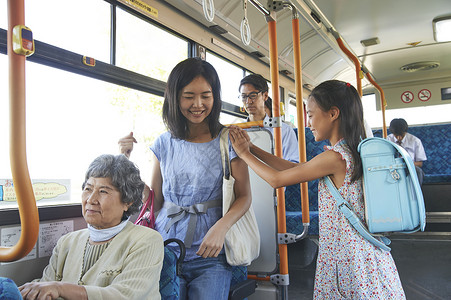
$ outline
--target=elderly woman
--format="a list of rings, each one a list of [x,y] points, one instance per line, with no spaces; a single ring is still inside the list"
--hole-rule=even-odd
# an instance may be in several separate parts
[[[140,178],[139,171],[124,155],[102,155],[94,160],[88,168],[82,188],[82,214],[89,227],[61,237],[53,251],[49,264],[44,270],[42,278],[36,281],[22,285],[19,289],[24,299],[55,299],[59,297],[66,299],[160,299],[159,288],[159,281],[164,255],[163,237],[154,230],[141,226],[137,226],[128,221],[130,215],[137,211],[141,202],[144,184]]]

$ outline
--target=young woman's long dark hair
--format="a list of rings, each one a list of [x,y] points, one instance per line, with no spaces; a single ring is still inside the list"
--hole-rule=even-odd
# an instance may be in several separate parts
[[[322,83],[316,87],[315,87],[310,96],[313,97],[316,102],[323,111],[328,111],[335,106],[340,110],[339,118],[340,122],[340,132],[349,147],[355,163],[354,171],[351,178],[351,182],[358,179],[362,176],[363,172],[360,156],[357,150],[358,145],[362,139],[366,138],[363,117],[363,108],[360,96],[355,88],[348,83],[336,80],[330,80]]]
[[[217,72],[211,64],[198,58],[189,58],[177,64],[171,72],[169,76],[165,92],[162,115],[165,125],[173,136],[180,139],[187,139],[189,136],[189,130],[187,120],[182,114],[179,106],[180,100],[180,94],[183,88],[185,87],[197,77],[201,76],[211,85],[214,100],[212,110],[210,114],[207,118],[212,138],[216,137],[223,126],[219,122],[219,117],[221,110],[221,90],[219,78]]]

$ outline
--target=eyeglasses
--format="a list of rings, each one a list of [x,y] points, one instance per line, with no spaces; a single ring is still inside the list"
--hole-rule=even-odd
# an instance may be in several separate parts
[[[246,102],[248,98],[253,101],[254,100],[255,100],[260,92],[261,92],[263,91],[260,91],[256,92],[252,92],[246,95],[247,94],[242,94],[237,97],[243,101],[241,102]]]

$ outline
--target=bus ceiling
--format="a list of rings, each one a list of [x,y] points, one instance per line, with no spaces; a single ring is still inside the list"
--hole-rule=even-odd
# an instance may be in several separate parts
[[[290,34],[280,34],[290,32],[292,12],[285,4],[290,3],[300,15],[300,29],[303,81],[304,85],[315,86],[324,80],[335,79],[349,82],[357,87],[354,62],[341,50],[333,33],[337,32],[347,49],[356,56],[362,66],[375,82],[384,88],[391,85],[414,83],[425,78],[433,79],[450,77],[451,63],[446,54],[450,42],[435,42],[433,31],[433,19],[444,14],[449,7],[449,0],[439,0],[431,2],[418,1],[414,6],[407,0],[396,1],[395,6],[389,6],[386,1],[371,1],[349,0],[338,1],[320,0],[300,0],[294,1],[220,0],[199,1],[193,0],[168,0],[166,2],[196,20],[203,26],[217,32],[219,28],[220,35],[247,53],[258,53],[258,59],[269,65],[269,47],[266,14],[268,13],[277,20],[279,59],[279,71],[294,80],[294,67],[292,38]],[[403,66],[412,63],[424,61],[435,61],[438,68],[431,68],[420,72],[404,71]],[[362,81],[363,93],[377,91],[371,81],[364,77]],[[250,35],[249,44],[242,42],[242,22],[245,17],[248,25],[246,35]],[[206,18],[202,4],[207,3],[207,10],[214,8],[214,14]],[[205,47],[215,49],[214,45],[206,45],[209,41],[203,40],[196,42],[203,43]],[[231,56],[231,60],[243,65],[239,58]],[[392,28],[396,19],[396,33]],[[385,13],[371,13],[376,11]]]

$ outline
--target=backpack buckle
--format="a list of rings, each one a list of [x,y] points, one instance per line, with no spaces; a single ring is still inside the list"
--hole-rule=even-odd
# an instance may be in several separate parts
[[[394,170],[390,170],[390,174],[392,178],[396,181],[400,179],[401,177],[399,173],[398,173],[396,169],[392,169]]]

